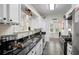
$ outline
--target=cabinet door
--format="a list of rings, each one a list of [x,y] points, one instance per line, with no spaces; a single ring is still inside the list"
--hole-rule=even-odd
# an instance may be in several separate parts
[[[39,55],[40,54],[39,50],[40,50],[39,46],[40,48],[40,42],[38,42],[38,44],[36,46],[36,55]]]
[[[3,4],[0,4],[0,21],[3,17]]]
[[[37,44],[28,54],[29,55],[41,55],[43,50],[42,45],[42,38]]]
[[[21,11],[20,6],[19,4],[10,4],[9,7],[9,20],[11,20],[16,23],[19,23],[20,17],[20,9]]]
[[[8,15],[8,7],[7,9],[8,5],[6,4],[0,4],[0,22],[3,22],[3,18],[6,18],[7,21]]]
[[[40,40],[36,47],[36,53],[37,55],[41,55],[42,53],[42,45]]]

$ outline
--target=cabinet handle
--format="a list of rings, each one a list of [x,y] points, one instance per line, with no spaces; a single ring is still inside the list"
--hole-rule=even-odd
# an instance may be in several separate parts
[[[6,18],[3,18],[3,20],[6,20]]]
[[[12,21],[12,19],[9,20]]]

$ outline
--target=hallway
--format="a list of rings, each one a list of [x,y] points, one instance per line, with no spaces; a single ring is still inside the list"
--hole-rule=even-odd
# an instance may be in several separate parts
[[[51,39],[50,40],[50,41],[46,43],[46,45],[43,52],[43,55],[63,55],[62,48],[61,50],[60,44],[58,39],[53,38]],[[50,43],[49,44],[49,42],[50,42]]]

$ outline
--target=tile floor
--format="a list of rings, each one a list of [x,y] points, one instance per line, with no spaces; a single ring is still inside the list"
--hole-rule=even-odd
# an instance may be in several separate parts
[[[60,45],[59,40],[60,39],[52,38],[51,38],[49,42],[47,42],[43,52],[43,55],[63,55],[63,52]]]

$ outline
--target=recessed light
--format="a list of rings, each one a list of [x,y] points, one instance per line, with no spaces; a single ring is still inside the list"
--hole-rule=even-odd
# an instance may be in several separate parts
[[[54,10],[54,4],[49,4],[50,8],[50,10]]]

